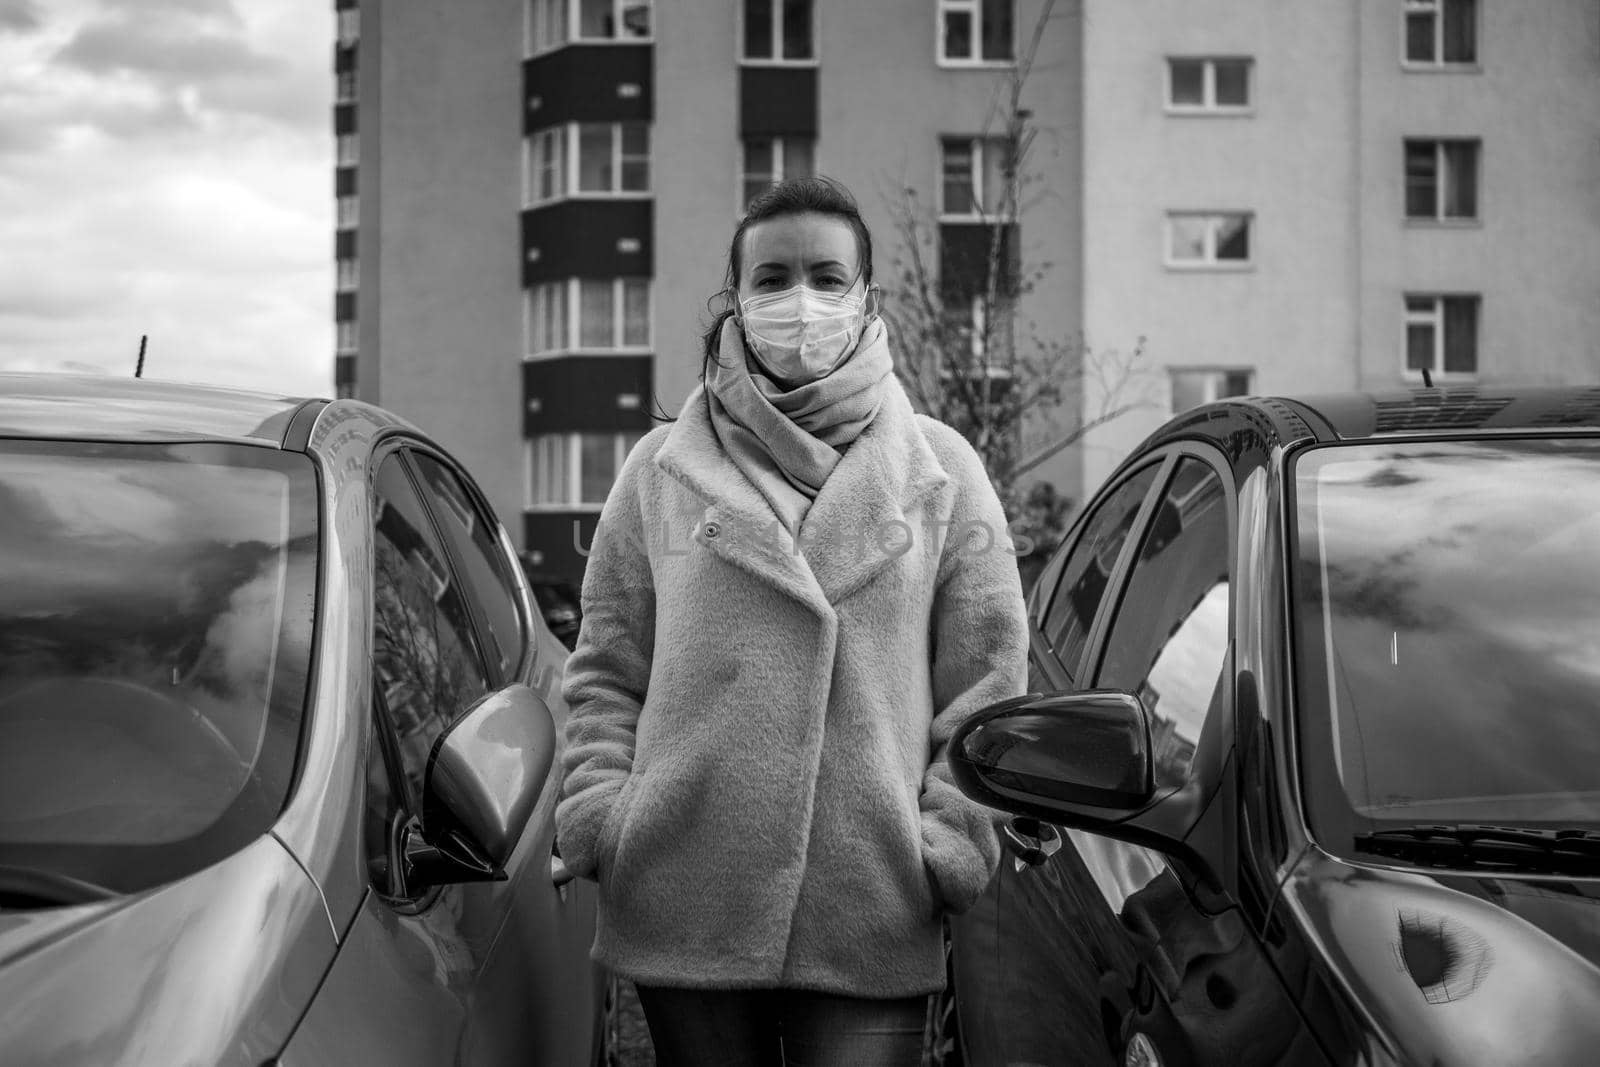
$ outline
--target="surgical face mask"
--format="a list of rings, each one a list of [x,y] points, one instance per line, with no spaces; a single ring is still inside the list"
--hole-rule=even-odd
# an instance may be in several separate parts
[[[826,293],[801,285],[782,291],[754,296],[740,302],[746,346],[771,375],[786,382],[811,382],[829,375],[855,346],[865,325],[865,302],[863,297],[842,293]]]

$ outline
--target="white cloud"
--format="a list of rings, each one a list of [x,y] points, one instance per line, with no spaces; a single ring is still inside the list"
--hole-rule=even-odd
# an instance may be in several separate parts
[[[253,0],[236,8],[221,0],[0,0],[0,198],[8,207],[0,217],[0,369],[132,371],[141,333],[150,335],[146,376],[240,385],[284,392],[329,394],[332,368],[332,10],[294,0]]]

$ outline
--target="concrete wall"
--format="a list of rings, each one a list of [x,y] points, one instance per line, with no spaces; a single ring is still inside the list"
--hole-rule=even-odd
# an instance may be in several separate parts
[[[656,117],[652,135],[652,182],[656,197],[654,323],[656,393],[666,411],[675,416],[698,380],[701,366],[700,336],[711,318],[706,302],[722,288],[728,244],[737,219],[739,167],[737,46],[735,4],[685,0],[659,12],[656,23],[655,80]]]
[[[1169,414],[1170,368],[1251,367],[1260,393],[1392,387],[1402,383],[1402,293],[1450,289],[1483,293],[1479,381],[1594,381],[1600,370],[1600,8],[1592,0],[1480,5],[1479,70],[1421,74],[1401,67],[1401,7],[1390,0],[1059,0],[1025,96],[1038,132],[1023,223],[1025,269],[1051,264],[1022,311],[1023,333],[1086,341],[1115,374],[1143,339],[1142,369],[1119,399],[1146,405],[1092,434],[1080,456],[1068,451],[1040,472],[1071,496],[1094,488],[1120,458]],[[359,392],[416,420],[471,465],[503,516],[519,515],[525,498],[519,376],[523,325],[519,262],[522,0],[386,5],[364,0],[360,64]],[[914,188],[932,225],[942,134],[978,134],[995,123],[1006,72],[941,68],[936,62],[937,6],[920,0],[841,4],[818,2],[818,168],[854,190],[876,238],[877,281],[894,289],[905,253],[894,222],[906,188]],[[656,9],[653,151],[655,382],[660,404],[674,414],[698,379],[708,299],[722,288],[727,247],[739,213],[738,6],[722,0],[682,0]],[[1481,137],[1480,223],[1447,228],[1403,220],[1402,138],[1425,135]],[[1248,271],[1174,271],[1162,263],[1167,210],[1250,210],[1255,215]],[[1247,117],[1180,117],[1164,112],[1167,56],[1253,56],[1253,109]],[[1043,0],[1019,0],[1018,39],[1024,47]],[[1093,416],[1107,400],[1091,376],[1082,409]]]
[[[1388,0],[1333,5],[1312,0],[1156,0],[1141,4],[1088,0],[1085,21],[1085,314],[1093,345],[1117,348],[1145,336],[1153,406],[1097,432],[1085,452],[1085,478],[1091,487],[1168,414],[1165,374],[1172,366],[1254,366],[1258,393],[1400,388],[1404,377],[1403,294],[1409,290],[1482,293],[1478,383],[1593,381],[1600,373],[1600,6],[1589,0],[1550,0],[1518,5],[1480,3],[1478,70],[1410,71],[1402,65],[1402,7]],[[1403,139],[1434,136],[1482,138],[1478,222],[1446,226],[1404,219]],[[1255,211],[1253,268],[1238,273],[1186,273],[1162,267],[1164,211],[1183,208]],[[1166,55],[1253,55],[1255,108],[1249,117],[1176,117],[1163,114]]]
[[[999,131],[997,110],[1005,87],[1005,71],[941,68],[936,61],[936,8],[922,0],[885,0],[868,4],[818,4],[818,172],[837,178],[855,193],[874,238],[875,280],[887,290],[900,286],[906,251],[894,224],[907,187],[915,189],[931,227],[940,173],[940,135]],[[662,12],[657,31],[656,100],[656,383],[664,405],[674,413],[696,383],[700,368],[699,334],[709,317],[705,301],[722,288],[728,245],[739,215],[738,184],[742,150],[739,137],[737,21],[733,6],[719,0],[698,0]],[[1024,264],[1054,263],[1038,293],[1022,308],[1023,318],[1047,336],[1074,336],[1080,327],[1078,246],[1081,202],[1076,192],[1080,145],[1077,97],[1077,0],[1058,3],[1025,97],[1040,131],[1029,162],[1038,179],[1023,218]],[[1041,471],[1068,493],[1077,493],[1078,464],[1070,451]],[[1024,44],[1041,8],[1038,0],[1019,3],[1018,30]]]
[[[521,536],[523,453],[520,406],[522,317],[519,254],[522,6],[518,0],[474,0],[449,4],[387,4],[378,15],[363,12],[362,63],[382,50],[377,115],[362,107],[361,393],[415,422],[466,463],[515,539]],[[382,363],[382,373],[369,388],[368,367],[374,354]],[[375,119],[381,154],[369,149],[368,136]],[[375,48],[367,44],[375,30],[383,35]],[[367,201],[378,214],[369,226]],[[381,278],[383,300],[375,296]]]
[[[1459,72],[1419,72],[1402,67],[1399,14],[1383,0],[1361,3],[1362,221],[1362,386],[1377,389],[1400,386],[1404,367],[1402,300],[1406,290],[1480,292],[1479,381],[1484,383],[1591,382],[1600,377],[1600,6],[1590,0],[1549,0],[1517,5],[1479,3],[1478,69]],[[1405,137],[1480,137],[1479,222],[1451,225],[1408,222],[1403,218],[1402,143]]]
[[[1161,0],[1133,5],[1110,0],[1088,0],[1084,39],[1085,177],[1084,305],[1090,344],[1101,351],[1128,352],[1143,338],[1142,370],[1124,396],[1144,406],[1093,433],[1084,454],[1086,483],[1095,487],[1132,446],[1171,415],[1168,370],[1186,367],[1254,367],[1257,392],[1330,390],[1355,385],[1355,245],[1353,63],[1354,14],[1349,5],[1298,0]],[[1252,264],[1244,269],[1201,271],[1165,267],[1165,216],[1171,210],[1253,211]],[[1165,112],[1168,56],[1252,56],[1252,109],[1248,114],[1192,116]],[[1091,412],[1109,401],[1100,391],[1085,398]]]

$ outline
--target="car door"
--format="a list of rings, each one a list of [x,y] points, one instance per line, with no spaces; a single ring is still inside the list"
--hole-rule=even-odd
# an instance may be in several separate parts
[[[536,680],[525,596],[501,559],[497,524],[457,473],[438,456],[394,448],[377,460],[373,491],[373,689],[363,837],[371,888],[345,941],[329,984],[314,1007],[360,1004],[371,1018],[350,1019],[345,1027],[314,1026],[318,1045],[305,1051],[313,1061],[406,1064],[538,1062],[577,1065],[590,1063],[597,987],[587,952],[592,931],[593,900],[553,884],[550,874],[558,775],[552,773],[507,867],[507,880],[428,887],[407,884],[403,853],[420,824],[426,764],[435,739],[478,697],[511,682]]]
[[[1293,1009],[1234,906],[1198,885],[1195,874],[1156,850],[1087,833],[1011,820],[1007,839],[1027,846],[1001,872],[995,950],[1004,990],[1030,999],[1026,1022],[1004,1037],[992,1063],[1276,1064],[1301,1038]],[[1035,649],[1040,673],[1138,693],[1152,717],[1157,796],[1182,788],[1197,760],[1221,766],[1231,740],[1229,660],[1231,622],[1232,497],[1227,469],[1215,455],[1189,447],[1169,451],[1151,484],[1161,487],[1155,495],[1140,491],[1148,467],[1108,491],[1103,537],[1087,536],[1071,549],[1043,617],[1048,653]],[[1127,537],[1114,536],[1137,500],[1138,512]]]
[[[1106,954],[1124,949],[1114,920],[1100,904],[1095,885],[1070,845],[1041,867],[1018,866],[1009,851],[983,898],[952,924],[952,954],[962,1044],[973,1067],[1033,1063],[1111,1064],[1101,1016],[1100,976],[1115,966]],[[1077,688],[1092,626],[1134,529],[1152,494],[1164,464],[1156,458],[1105,488],[1089,506],[1045,571],[1030,601],[1030,692],[1066,691]]]
[[[542,1011],[554,1022],[537,1030],[543,1042],[569,1040],[575,1055],[592,1032],[586,1025],[596,1004],[599,972],[590,961],[595,898],[593,883],[573,881],[558,887],[551,880],[555,848],[553,816],[559,787],[559,769],[554,770],[546,784],[545,795],[507,869],[514,889],[504,894],[509,907],[502,936],[494,943],[475,990],[477,1046],[495,1047],[513,1020],[525,1026]],[[441,454],[414,447],[407,451],[421,491],[454,563],[479,624],[480,647],[501,685],[520,682],[540,693],[558,735],[565,726],[565,705],[559,692],[566,650],[542,624],[525,591],[518,564],[489,508],[470,481]],[[547,1051],[553,1062],[566,1062]]]

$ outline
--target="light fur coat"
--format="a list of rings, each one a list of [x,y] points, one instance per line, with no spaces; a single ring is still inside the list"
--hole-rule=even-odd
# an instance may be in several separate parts
[[[912,996],[938,990],[944,982],[940,915],[968,908],[987,886],[1000,857],[992,812],[961,795],[952,783],[943,748],[958,722],[981,706],[1025,691],[1026,637],[1022,592],[1002,509],[975,451],[949,426],[914,413],[897,381],[889,378],[883,407],[830,474],[801,525],[801,552],[776,523],[771,509],[718,445],[699,388],[676,423],[654,430],[632,450],[602,511],[583,582],[583,629],[567,669],[564,693],[571,710],[557,823],[560,852],[571,869],[601,885],[595,958],[641,984],[708,988],[787,987],[866,997]]]

